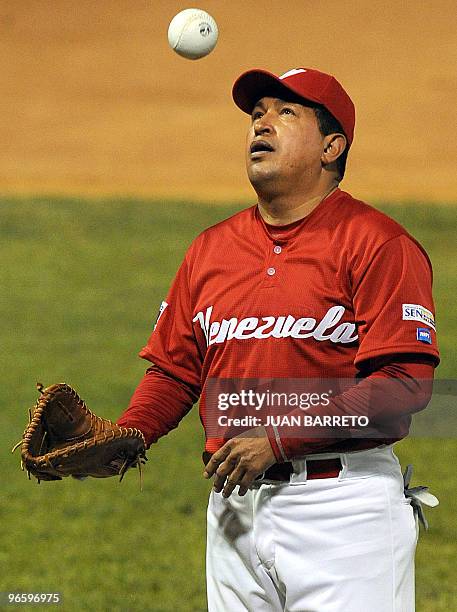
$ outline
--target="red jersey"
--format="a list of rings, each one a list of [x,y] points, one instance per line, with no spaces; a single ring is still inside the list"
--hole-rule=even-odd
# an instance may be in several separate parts
[[[355,378],[363,363],[382,356],[408,353],[425,354],[439,362],[435,330],[431,264],[423,248],[397,223],[379,211],[337,189],[317,206],[307,217],[286,227],[266,226],[255,205],[202,232],[191,245],[162,307],[156,326],[140,355],[158,366],[166,373],[201,392],[200,411],[204,427],[207,420],[205,393],[209,379]],[[221,445],[221,440],[207,439],[206,449],[213,452]]]

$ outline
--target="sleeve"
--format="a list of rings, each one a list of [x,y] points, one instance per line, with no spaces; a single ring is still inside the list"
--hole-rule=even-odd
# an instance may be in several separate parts
[[[400,353],[418,353],[430,355],[438,365],[439,360],[432,293],[432,271],[429,259],[419,245],[409,235],[400,235],[389,240],[380,247],[368,263],[355,266],[351,273],[355,319],[358,325],[359,346],[355,361],[356,367],[365,360],[385,355],[394,355]]]
[[[166,373],[175,378],[180,380],[194,388],[200,389],[204,347],[199,342],[194,333],[192,322],[192,309],[189,282],[189,268],[188,257],[187,255],[178,271],[166,299],[161,306],[155,326],[146,346],[140,351],[140,356],[158,366]]]
[[[198,390],[193,388],[163,372],[159,367],[154,365],[149,368],[133,394],[128,407],[117,421],[117,424],[126,427],[136,427],[143,433],[148,447],[177,426],[182,418],[186,415],[198,398]]]
[[[118,420],[117,424],[129,427],[136,427],[143,432],[148,446],[177,426],[180,421],[196,402],[201,392],[202,350],[194,333],[192,323],[192,307],[190,298],[188,253],[178,271],[166,298],[162,303],[153,331],[146,345],[140,352],[140,356],[154,364],[147,371],[134,393],[127,408]]]
[[[331,400],[328,405],[313,407],[306,411],[306,416],[314,422],[319,418],[319,425],[304,427],[299,431],[286,427],[265,427],[278,463],[318,452],[332,452],[332,446],[353,438],[379,439],[382,444],[386,439],[393,441],[405,437],[408,433],[412,414],[425,408],[430,400],[432,393],[434,369],[433,361],[430,357],[409,355],[397,356],[397,360],[375,364],[376,369],[360,382]],[[352,426],[354,419],[360,417],[367,417],[369,426],[365,434],[358,425]],[[322,422],[326,418],[331,418],[333,423],[338,420],[347,425],[322,427]],[[293,414],[303,416],[303,412],[296,410]]]

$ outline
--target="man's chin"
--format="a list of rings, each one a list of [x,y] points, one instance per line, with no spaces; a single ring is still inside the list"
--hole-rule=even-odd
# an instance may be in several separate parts
[[[254,188],[259,187],[270,182],[278,177],[278,173],[277,168],[270,164],[265,162],[257,162],[248,166],[247,171],[248,177],[250,181]]]

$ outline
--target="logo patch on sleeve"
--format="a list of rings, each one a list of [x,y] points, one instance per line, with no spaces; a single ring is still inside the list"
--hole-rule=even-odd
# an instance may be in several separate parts
[[[416,333],[416,337],[418,341],[429,344],[433,344],[432,343],[431,333],[429,329],[425,328],[417,328]]]
[[[153,329],[155,330],[159,321],[159,320],[166,308],[167,308],[168,304],[166,301],[162,301],[159,310],[154,327]]]
[[[414,304],[403,304],[402,307],[403,314],[402,319],[405,320],[410,320],[419,321],[427,325],[436,331],[434,316],[432,312],[426,308],[420,305]]]

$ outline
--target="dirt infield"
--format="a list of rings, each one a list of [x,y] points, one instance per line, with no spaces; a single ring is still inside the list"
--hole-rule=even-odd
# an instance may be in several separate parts
[[[317,67],[335,74],[351,93],[358,111],[358,122],[344,187],[360,197],[371,199],[457,201],[457,123],[454,116],[457,90],[457,20],[454,0],[423,2],[383,0],[293,0],[268,2],[207,0],[196,4],[212,13],[220,25],[220,42],[210,57],[194,62],[177,57],[167,46],[166,33],[170,18],[187,5],[175,1],[110,0],[2,0],[0,7],[0,72],[2,76],[0,174],[0,193],[129,194],[147,196],[180,196],[220,200],[253,196],[244,173],[243,144],[247,118],[233,105],[230,95],[231,85],[240,72],[251,67],[263,67],[279,72],[298,66]]]

